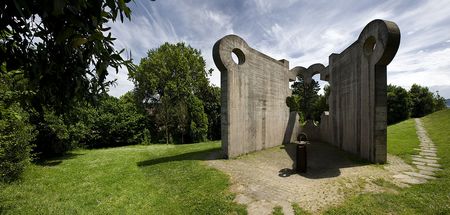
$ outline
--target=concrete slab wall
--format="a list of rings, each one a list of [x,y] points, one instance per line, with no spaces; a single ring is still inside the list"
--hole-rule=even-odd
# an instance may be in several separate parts
[[[357,40],[349,47],[339,54],[334,54],[330,55],[328,69],[331,88],[331,94],[329,99],[332,136],[331,143],[346,151],[356,154],[363,158],[375,163],[382,163],[386,162],[387,149],[386,150],[387,111],[386,90],[387,86],[386,73],[386,67],[391,61],[395,55],[398,49],[400,40],[400,31],[396,24],[392,22],[381,20],[374,20],[365,27]]]
[[[381,20],[374,20],[365,27],[357,40],[340,54],[332,54],[329,58],[329,66],[325,67],[321,64],[314,64],[307,68],[298,66],[290,70],[288,60],[276,60],[249,47],[243,39],[235,35],[228,35],[216,42],[213,49],[213,58],[217,67],[221,72],[222,111],[222,144],[223,150],[228,157],[234,157],[246,153],[290,142],[301,132],[296,113],[289,113],[289,109],[286,104],[286,98],[292,94],[288,86],[290,80],[294,80],[298,76],[302,76],[308,84],[313,75],[320,73],[321,79],[329,82],[331,86],[331,93],[328,101],[330,108],[329,113],[322,116],[322,123],[318,126],[310,125],[303,128],[303,132],[307,132],[311,138],[331,143],[346,151],[356,154],[363,158],[375,163],[385,163],[387,154],[386,145],[387,116],[386,91],[387,86],[386,75],[386,67],[391,61],[397,52],[400,41],[400,32],[398,26],[392,22]],[[237,55],[239,62],[235,63],[232,58],[232,53]]]
[[[276,60],[248,46],[246,42],[241,38],[235,35],[228,35],[216,42],[213,49],[213,58],[217,67],[221,72],[221,76],[222,108],[221,112],[222,134],[222,144],[223,150],[228,157],[234,157],[242,154],[267,148],[279,145],[286,141],[285,132],[294,132],[293,128],[288,129],[290,112],[286,104],[286,98],[291,95],[291,91],[288,86],[289,82],[289,63],[285,60]],[[239,62],[235,63],[232,58],[232,52],[239,58]]]

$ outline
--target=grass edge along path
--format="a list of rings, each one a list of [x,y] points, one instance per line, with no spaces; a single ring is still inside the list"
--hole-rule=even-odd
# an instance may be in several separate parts
[[[245,206],[233,202],[234,196],[229,190],[230,181],[227,175],[202,163],[210,153],[220,150],[220,142],[207,142],[203,143],[184,145],[170,145],[130,146],[114,148],[91,150],[77,150],[62,159],[55,159],[39,165],[32,165],[26,171],[24,177],[21,181],[8,185],[0,184],[0,214],[7,214],[246,214]]]
[[[420,142],[418,137],[416,134],[415,119],[409,119],[404,121],[403,121],[396,124],[390,125],[387,130],[387,145],[388,153],[399,157],[407,163],[412,165],[412,159],[411,155],[415,155],[419,152],[414,148],[419,148]]]
[[[398,188],[398,193],[380,193],[376,194],[372,193],[359,195],[350,199],[340,206],[331,208],[324,213],[327,214],[450,214],[450,157],[446,155],[450,154],[450,109],[436,112],[425,117],[421,118],[429,136],[436,146],[440,158],[439,162],[442,166],[443,170],[438,172],[437,179],[424,184],[414,185],[412,187],[403,189]]]

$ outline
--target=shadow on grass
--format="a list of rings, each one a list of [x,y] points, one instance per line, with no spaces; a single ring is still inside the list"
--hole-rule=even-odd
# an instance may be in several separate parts
[[[142,167],[149,166],[158,164],[163,163],[175,161],[194,160],[214,160],[223,158],[221,151],[221,149],[207,149],[209,150],[198,151],[179,154],[166,156],[167,157],[163,157],[137,162],[137,166]]]
[[[51,158],[41,159],[35,161],[35,164],[41,166],[48,166],[46,167],[56,166],[60,164],[65,160],[67,160],[75,158],[84,154],[79,153],[75,153],[69,152],[64,155],[56,157]]]
[[[290,175],[297,174],[310,179],[330,178],[339,176],[341,173],[340,169],[345,168],[368,165],[369,163],[355,156],[345,152],[329,144],[324,143],[316,141],[311,141],[311,143],[307,145],[307,169],[306,173],[299,173],[295,171],[296,151],[296,144],[289,144],[283,145],[282,149],[284,149],[289,156],[293,163],[292,168],[284,168],[280,170],[278,175],[281,177],[289,177]]]

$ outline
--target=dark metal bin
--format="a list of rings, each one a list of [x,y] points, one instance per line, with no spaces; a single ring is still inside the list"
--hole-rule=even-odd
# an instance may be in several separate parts
[[[307,142],[305,141],[300,141],[300,142],[295,145],[297,145],[296,150],[296,171],[302,173],[306,173],[307,169]]]

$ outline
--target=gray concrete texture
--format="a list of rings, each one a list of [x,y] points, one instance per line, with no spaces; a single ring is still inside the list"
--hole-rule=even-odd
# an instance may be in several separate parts
[[[213,52],[213,57],[216,65],[221,72],[221,99],[222,107],[221,114],[223,150],[228,157],[234,157],[246,153],[280,145],[283,141],[289,120],[289,109],[286,105],[286,99],[291,93],[288,86],[289,82],[288,72],[289,62],[285,60],[276,60],[268,56],[249,47],[243,39],[235,35],[228,35],[221,39],[214,45]],[[237,63],[232,60],[232,52],[239,58]]]
[[[289,142],[295,139],[299,132],[304,132],[312,139],[316,139],[333,144],[344,150],[358,155],[363,158],[375,163],[386,163],[386,112],[386,67],[391,61],[397,52],[400,41],[400,32],[398,26],[393,22],[381,20],[374,20],[365,27],[357,40],[340,54],[332,54],[329,58],[329,66],[314,64],[307,68],[298,66],[290,70],[288,60],[276,60],[248,46],[243,39],[235,35],[228,35],[216,42],[213,49],[213,58],[216,65],[221,72],[222,108],[222,142],[223,150],[228,157],[232,157]],[[315,74],[320,74],[321,80],[328,81],[331,87],[331,94],[329,99],[330,111],[322,114],[321,124],[316,126],[310,123],[300,129],[297,114],[291,113],[286,105],[286,98],[291,95],[291,91],[288,87],[290,81],[294,81],[296,77],[301,76],[309,84]],[[236,64],[232,58],[232,52],[239,58]]]

